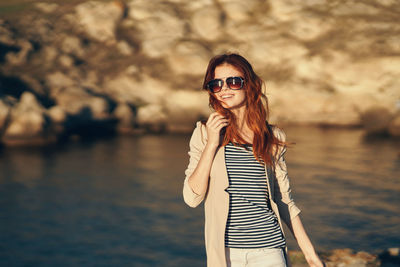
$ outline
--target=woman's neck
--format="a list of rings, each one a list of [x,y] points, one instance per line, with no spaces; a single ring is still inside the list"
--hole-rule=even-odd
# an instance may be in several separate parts
[[[239,130],[242,130],[245,125],[246,125],[245,120],[246,108],[244,105],[238,108],[230,110],[235,114],[236,120],[236,122],[238,126]]]
[[[253,138],[253,134],[252,130],[248,127],[246,120],[246,115],[245,117],[246,112],[246,108],[247,107],[243,106],[242,107],[232,110],[236,117],[236,122],[238,129],[239,132],[243,139],[248,143],[252,143]]]

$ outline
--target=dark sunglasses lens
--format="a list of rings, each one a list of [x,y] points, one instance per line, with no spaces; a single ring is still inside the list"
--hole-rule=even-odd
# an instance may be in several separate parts
[[[207,86],[210,91],[216,93],[214,92],[218,92],[222,89],[223,85],[223,81],[218,79],[219,80],[213,80],[209,82]]]
[[[228,77],[226,81],[229,88],[235,90],[241,89],[243,85],[243,80],[239,77]]]

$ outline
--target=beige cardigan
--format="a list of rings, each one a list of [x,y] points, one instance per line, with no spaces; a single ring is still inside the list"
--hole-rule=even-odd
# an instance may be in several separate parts
[[[190,149],[189,153],[190,159],[189,164],[185,172],[186,177],[184,181],[183,192],[184,201],[191,207],[197,207],[204,199],[205,219],[205,241],[208,267],[226,267],[225,252],[225,229],[228,215],[229,203],[229,194],[225,190],[229,185],[228,177],[225,162],[223,146],[218,148],[211,169],[208,189],[206,194],[199,195],[192,190],[188,182],[188,179],[195,169],[201,156],[203,150],[207,142],[207,134],[206,127],[200,122],[198,122],[190,140]],[[284,155],[286,148],[281,146],[278,151],[279,159],[275,165],[275,171],[266,166],[268,188],[271,206],[278,218],[280,226],[283,232],[281,218],[287,224],[301,212],[295,204],[291,196],[291,192]],[[284,142],[286,137],[282,130],[275,127],[273,130],[275,135]]]

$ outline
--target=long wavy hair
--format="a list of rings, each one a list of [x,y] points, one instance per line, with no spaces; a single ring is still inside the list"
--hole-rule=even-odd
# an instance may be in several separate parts
[[[242,73],[244,80],[244,86],[242,90],[245,90],[245,104],[246,108],[245,117],[245,121],[254,134],[252,145],[255,158],[260,162],[264,161],[264,163],[271,166],[276,156],[278,146],[285,145],[273,134],[272,127],[268,122],[269,109],[268,106],[268,98],[262,93],[263,80],[254,72],[252,67],[248,61],[243,57],[237,54],[223,54],[213,57],[210,61],[205,76],[203,85],[203,89],[207,89],[206,84],[215,77],[215,68],[221,65],[227,64],[232,66]],[[209,103],[212,108],[229,120],[229,125],[224,129],[223,134],[222,146],[226,146],[229,142],[242,144],[246,143],[242,136],[240,135],[235,114],[231,111],[223,107],[214,94],[208,90],[209,96]]]

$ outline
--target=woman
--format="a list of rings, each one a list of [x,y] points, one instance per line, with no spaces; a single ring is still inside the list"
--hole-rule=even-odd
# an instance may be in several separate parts
[[[205,238],[208,267],[243,266],[270,266],[276,267],[289,265],[281,219],[286,223],[294,235],[310,266],[323,266],[314,249],[302,225],[299,215],[300,210],[296,206],[291,196],[284,155],[285,151],[285,135],[281,130],[267,123],[268,109],[266,98],[262,91],[262,81],[255,73],[246,59],[236,54],[214,56],[209,63],[204,81],[203,88],[208,90],[210,106],[216,111],[209,116],[206,123],[198,121],[190,142],[190,161],[185,173],[183,192],[185,202],[191,207],[195,207],[205,200]]]

